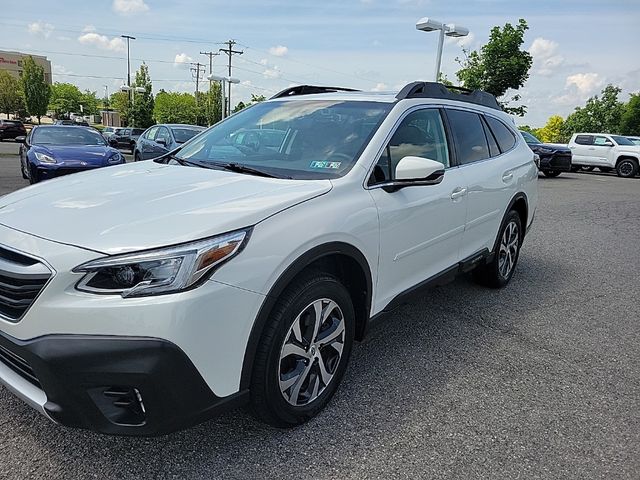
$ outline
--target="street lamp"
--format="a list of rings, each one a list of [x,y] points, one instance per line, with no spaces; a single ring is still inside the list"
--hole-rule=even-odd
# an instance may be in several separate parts
[[[226,102],[225,91],[225,84],[236,84],[240,83],[240,80],[236,78],[228,76],[224,77],[225,76],[219,76],[211,74],[206,78],[210,81],[217,81],[221,82],[222,102],[222,113],[221,118],[224,119],[225,117],[225,106]],[[229,111],[231,111],[231,105],[229,105]]]
[[[427,17],[419,19],[416,25],[416,29],[422,31],[428,32],[435,31],[439,31],[439,37],[436,61],[435,76],[436,83],[439,79],[443,47],[444,36],[455,37],[463,37],[469,35],[469,30],[465,27],[451,23],[446,24]]]

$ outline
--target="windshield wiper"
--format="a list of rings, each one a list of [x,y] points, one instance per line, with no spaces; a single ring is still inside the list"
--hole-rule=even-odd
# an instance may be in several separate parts
[[[212,166],[221,168],[238,173],[244,173],[259,176],[271,178],[282,178],[291,179],[291,177],[285,176],[276,175],[256,168],[241,164],[231,162],[229,163],[211,163]]]
[[[169,155],[166,157],[177,162],[181,165],[186,166],[194,166],[202,168],[212,168],[207,164],[201,163],[183,159],[178,157],[174,155]]]

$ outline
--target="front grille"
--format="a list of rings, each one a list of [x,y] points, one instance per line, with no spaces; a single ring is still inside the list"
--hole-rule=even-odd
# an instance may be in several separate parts
[[[0,247],[0,315],[11,321],[18,321],[31,306],[50,278],[52,274],[51,270],[38,260],[10,250]]]
[[[0,361],[10,368],[15,372],[40,389],[42,388],[32,369],[27,362],[18,355],[12,352],[0,345]]]

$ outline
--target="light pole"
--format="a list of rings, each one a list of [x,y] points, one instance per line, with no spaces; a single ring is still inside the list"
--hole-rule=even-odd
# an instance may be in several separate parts
[[[435,31],[439,31],[439,37],[436,61],[435,74],[434,81],[438,82],[439,78],[444,40],[444,36],[455,37],[463,37],[469,35],[469,30],[462,26],[450,23],[446,24],[427,17],[419,19],[416,25],[416,29],[422,31],[428,32]]]
[[[229,85],[229,89],[231,84],[236,84],[240,83],[240,80],[236,78],[228,76],[226,77],[214,75],[212,74],[207,77],[209,81],[217,81],[221,82],[222,104],[222,112],[221,119],[225,119],[225,112],[226,108],[225,107],[226,103],[225,90],[225,84]],[[229,108],[229,114],[231,114],[231,110]]]
[[[133,103],[132,102],[132,95],[130,91],[131,84],[130,69],[130,40],[135,40],[136,38],[132,36],[126,35],[121,35],[121,39],[122,38],[126,39],[127,43],[127,85],[129,88],[128,92],[129,92],[128,96],[129,104]]]

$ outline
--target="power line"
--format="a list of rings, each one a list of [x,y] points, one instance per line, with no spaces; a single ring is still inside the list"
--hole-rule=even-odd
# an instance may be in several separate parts
[[[238,50],[233,50],[233,47],[236,43],[236,41],[231,39],[226,42],[227,44],[227,49],[221,48],[218,50],[227,54],[228,56],[228,74],[230,78],[232,75],[232,57],[234,54],[241,55],[245,52]],[[232,85],[230,81],[226,82],[228,86],[227,105],[227,116],[231,114],[231,93]]]

